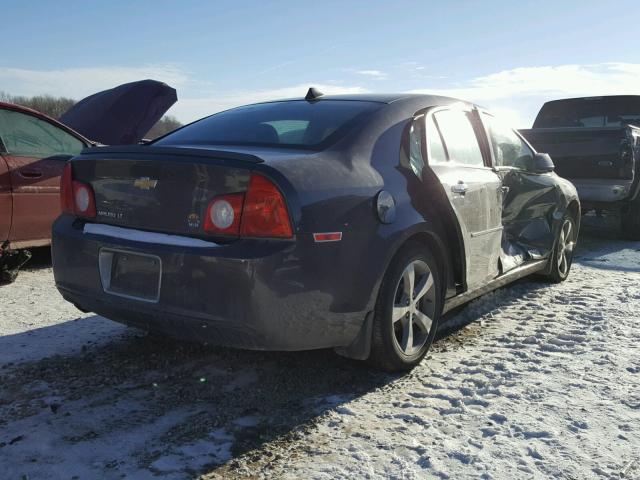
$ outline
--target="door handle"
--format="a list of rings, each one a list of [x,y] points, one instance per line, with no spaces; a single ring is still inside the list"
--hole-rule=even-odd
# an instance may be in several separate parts
[[[459,182],[451,187],[451,191],[456,194],[465,195],[469,188],[467,184],[462,181],[459,181]]]
[[[41,171],[26,169],[22,170],[20,170],[20,175],[26,178],[38,178],[43,176],[41,175],[43,175]]]
[[[511,188],[507,186],[503,186],[500,188],[503,195],[505,196],[509,193],[510,189]]]

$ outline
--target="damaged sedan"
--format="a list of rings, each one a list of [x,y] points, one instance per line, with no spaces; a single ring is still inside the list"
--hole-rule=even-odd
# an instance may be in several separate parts
[[[580,223],[580,206],[574,186],[556,175],[550,156],[537,153],[516,131],[503,125],[488,112],[465,101],[430,95],[368,95],[326,96],[311,88],[305,98],[268,102],[236,108],[199,120],[147,145],[88,149],[66,165],[62,181],[62,213],[53,226],[53,262],[56,285],[64,298],[80,308],[135,327],[211,344],[251,349],[292,350],[335,348],[338,353],[390,371],[408,370],[421,361],[432,343],[442,314],[482,294],[533,273],[558,283],[569,275]]]

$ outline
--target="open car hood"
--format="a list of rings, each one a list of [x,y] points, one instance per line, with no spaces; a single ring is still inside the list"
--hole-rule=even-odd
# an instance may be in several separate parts
[[[125,145],[138,143],[151,128],[177,100],[176,90],[164,83],[153,80],[144,80],[125,84],[114,88],[96,93],[80,101],[59,118],[61,122],[93,141],[108,145]]]

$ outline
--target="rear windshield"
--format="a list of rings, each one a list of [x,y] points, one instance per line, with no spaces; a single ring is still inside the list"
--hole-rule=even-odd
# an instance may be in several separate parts
[[[212,115],[187,126],[157,141],[153,145],[251,145],[319,149],[327,147],[336,141],[352,128],[382,106],[380,103],[364,101],[322,100],[311,102],[294,100],[243,106]]]
[[[629,97],[611,98],[603,97],[591,99],[576,99],[550,102],[544,105],[534,123],[534,128],[571,127],[619,127],[630,124],[640,126],[640,97]]]

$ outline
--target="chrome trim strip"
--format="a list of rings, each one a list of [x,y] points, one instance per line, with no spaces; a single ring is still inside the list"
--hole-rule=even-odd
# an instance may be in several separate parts
[[[473,238],[504,230],[503,229],[503,226],[499,226],[486,230],[477,232],[473,232],[469,235]]]
[[[152,232],[100,224],[88,223],[84,225],[83,233],[87,234],[102,235],[115,238],[134,241],[144,243],[203,248],[212,248],[221,246],[212,242],[189,237]]]

